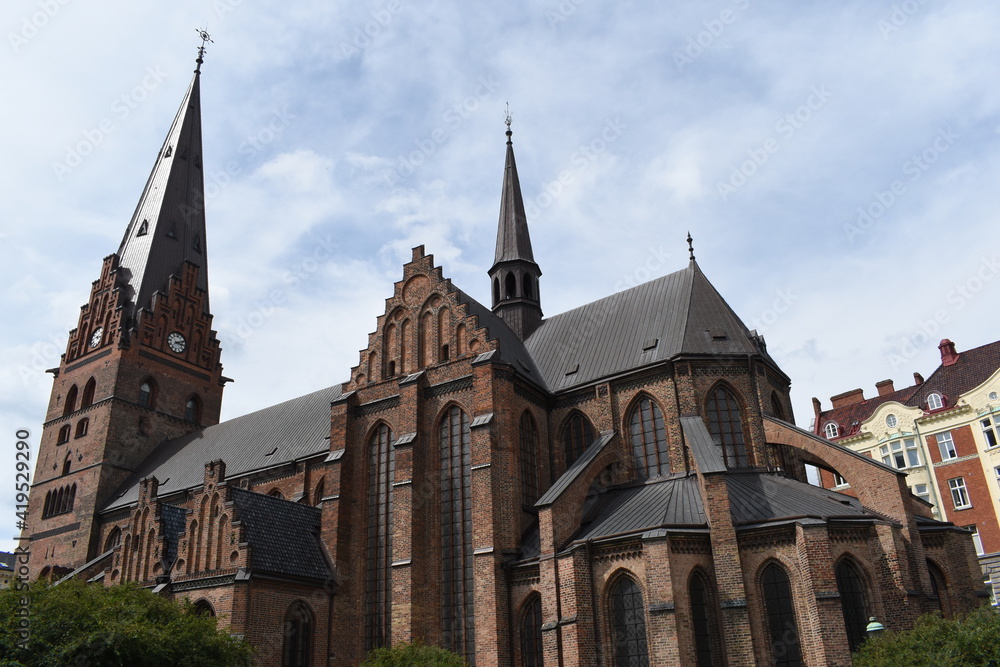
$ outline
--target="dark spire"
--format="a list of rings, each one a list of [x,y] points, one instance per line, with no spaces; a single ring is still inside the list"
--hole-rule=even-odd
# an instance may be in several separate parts
[[[208,313],[208,290],[200,106],[200,67],[203,61],[205,41],[210,41],[207,33],[199,31],[203,41],[198,53],[196,70],[160,151],[118,251],[120,277],[129,288],[127,295],[129,314],[135,316],[140,309],[149,308],[153,293],[166,290],[169,277],[173,274],[179,275],[184,260],[199,266],[197,286],[206,292],[205,309]]]
[[[511,117],[508,109],[505,118],[507,128],[506,156],[494,264],[488,272],[492,282],[493,310],[524,340],[541,324],[541,313],[538,279],[543,274],[534,260],[512,144]]]

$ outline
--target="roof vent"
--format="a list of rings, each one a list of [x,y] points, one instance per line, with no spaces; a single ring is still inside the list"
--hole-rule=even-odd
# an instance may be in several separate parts
[[[713,341],[723,341],[728,340],[728,335],[726,331],[719,329],[712,329],[708,331]]]
[[[264,455],[268,457],[271,456],[277,452],[278,447],[275,446],[269,453],[268,453]]]
[[[569,365],[565,372],[566,377],[567,376],[575,374],[579,371],[579,363]]]
[[[643,351],[647,351],[655,348],[658,346],[659,340],[658,338],[651,338],[653,339],[648,339],[644,341],[643,346]]]

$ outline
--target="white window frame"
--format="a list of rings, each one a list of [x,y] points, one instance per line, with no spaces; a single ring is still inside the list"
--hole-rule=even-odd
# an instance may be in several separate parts
[[[948,482],[955,510],[970,508],[972,507],[971,500],[963,477],[949,479]]]
[[[843,487],[848,485],[847,481],[838,473],[834,472],[833,475],[835,487]]]
[[[827,439],[831,439],[839,436],[839,427],[837,423],[833,421],[828,421],[825,426],[824,429]]]
[[[894,428],[898,425],[898,420],[895,414],[890,413],[886,416],[885,421],[887,428]]]
[[[943,397],[940,393],[936,392],[931,392],[927,397],[927,405],[929,411],[938,410],[944,407]]]
[[[981,556],[985,553],[981,537],[976,524],[972,524],[964,527],[972,532],[972,538],[978,555]]]
[[[955,447],[953,438],[950,431],[943,433],[937,434],[936,438],[942,461],[951,460],[958,458],[957,451]]]
[[[1000,424],[998,424],[996,413],[984,416],[980,421],[980,425],[982,429],[987,449],[991,449],[1000,445]]]
[[[894,440],[880,447],[880,453],[882,457],[882,462],[896,469],[905,469],[919,467],[921,466],[921,460],[915,437]]]
[[[930,493],[929,488],[927,484],[915,484],[913,488],[913,493],[918,497],[929,502],[930,500]]]

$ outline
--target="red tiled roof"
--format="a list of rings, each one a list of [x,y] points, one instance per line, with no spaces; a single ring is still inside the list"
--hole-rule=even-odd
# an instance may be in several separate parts
[[[879,406],[889,401],[897,401],[906,405],[908,400],[923,385],[915,385],[879,396],[874,396],[860,402],[821,412],[816,422],[816,434],[823,435],[825,425],[832,420],[838,424],[841,437],[851,435],[854,430],[852,424],[863,422],[869,418]]]
[[[965,351],[960,351],[958,360],[950,366],[940,365],[909,399],[905,404],[926,409],[926,396],[936,391],[946,398],[946,406],[952,406],[959,396],[982,384],[1000,367],[1000,340]]]

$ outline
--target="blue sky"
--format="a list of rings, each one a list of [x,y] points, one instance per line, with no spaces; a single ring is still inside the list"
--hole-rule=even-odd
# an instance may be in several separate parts
[[[503,165],[505,101],[511,104],[515,146],[546,312],[551,315],[686,266],[688,229],[703,271],[748,325],[764,333],[773,356],[792,380],[796,422],[809,427],[812,395],[829,407],[829,396],[891,377],[899,388],[937,367],[939,339],[954,339],[960,351],[996,340],[1000,286],[996,219],[1000,204],[999,6],[985,2],[676,2],[571,0],[493,4],[434,1],[250,3],[241,0],[177,1],[166,7],[122,1],[12,0],[4,13],[0,68],[8,91],[3,104],[0,221],[5,313],[0,329],[0,411],[8,463],[0,466],[2,488],[12,489],[16,429],[27,428],[36,449],[51,385],[50,376],[105,256],[115,251],[194,67],[198,26],[211,31],[202,84],[211,298],[228,377],[223,416],[227,418],[345,380],[414,246],[423,244],[457,286],[486,303]],[[3,525],[13,526],[13,497],[0,497]]]

